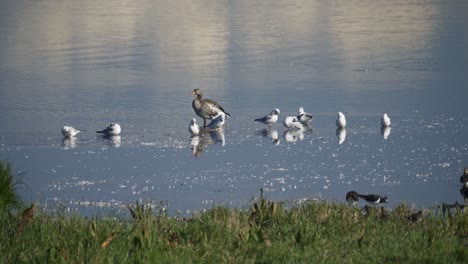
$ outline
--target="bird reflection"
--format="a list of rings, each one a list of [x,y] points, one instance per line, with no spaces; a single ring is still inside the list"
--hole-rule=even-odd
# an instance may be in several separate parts
[[[192,155],[196,157],[200,157],[202,153],[202,146],[200,143],[201,141],[199,136],[198,135],[196,136],[191,137],[190,144],[190,148],[192,152]]]
[[[76,147],[77,145],[77,139],[74,137],[64,137],[62,140],[61,144],[64,149],[72,149]]]
[[[268,139],[271,140],[273,144],[277,145],[281,142],[280,141],[279,137],[278,132],[276,129],[272,129],[270,126],[269,128],[265,128],[259,131],[257,134],[259,134],[263,137]]]
[[[104,142],[107,146],[112,147],[118,148],[121,147],[121,136],[119,135],[106,135],[102,137],[104,141]]]
[[[468,182],[466,182],[462,187],[460,190],[460,194],[461,194],[464,200],[464,203],[468,203]]]
[[[336,135],[338,138],[338,143],[341,144],[345,141],[346,137],[346,130],[343,126],[343,128],[337,128],[336,131]]]
[[[304,131],[301,129],[297,130],[286,130],[283,135],[284,138],[286,142],[295,142],[298,140],[302,141],[304,138]]]
[[[202,128],[198,136],[192,136],[190,140],[190,149],[194,157],[201,157],[201,156],[203,152],[203,148],[213,144],[220,144],[221,146],[225,146],[225,137],[224,128],[212,129],[206,128]]]
[[[391,132],[391,127],[387,126],[382,126],[381,129],[381,133],[385,141],[387,139]]]

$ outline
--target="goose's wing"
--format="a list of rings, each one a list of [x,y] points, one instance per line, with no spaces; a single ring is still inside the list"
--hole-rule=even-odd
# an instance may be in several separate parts
[[[204,99],[204,103],[209,105],[210,108],[215,108],[220,110],[226,114],[226,115],[230,116],[230,114],[225,111],[224,108],[215,101],[210,99]]]

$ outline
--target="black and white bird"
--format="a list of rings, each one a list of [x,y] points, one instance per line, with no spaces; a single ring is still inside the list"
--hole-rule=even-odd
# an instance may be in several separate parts
[[[463,185],[464,184],[468,182],[468,168],[464,168],[464,173],[461,177],[460,175],[460,181]]]
[[[280,112],[281,111],[277,108],[275,108],[275,109],[271,111],[271,113],[263,117],[253,120],[261,123],[266,124],[270,126],[276,123],[278,119]]]
[[[297,117],[300,122],[305,125],[306,125],[313,119],[313,115],[310,114],[304,111],[303,107],[300,107],[298,111],[298,115]]]
[[[106,129],[100,131],[96,131],[96,133],[100,133],[105,135],[108,136],[112,136],[119,135],[121,132],[121,126],[117,123],[110,123],[110,125],[105,128]]]
[[[388,197],[383,197],[379,195],[375,194],[371,194],[367,195],[358,194],[358,196],[366,201],[371,204],[388,203],[387,198]]]
[[[61,130],[62,135],[66,137],[73,137],[77,135],[77,134],[81,132],[81,131],[74,128],[75,127],[68,126],[64,126]]]
[[[224,125],[226,116],[224,112],[219,112],[217,116],[213,117],[212,121],[207,125],[208,128],[215,129],[220,128]]]
[[[346,121],[346,117],[345,116],[342,112],[338,112],[338,119],[336,120],[336,124],[338,128],[345,128],[347,123]]]
[[[193,117],[189,124],[188,130],[190,133],[190,134],[194,136],[199,134],[200,133],[200,129],[198,125],[196,123],[196,119],[194,118]]]
[[[349,191],[346,195],[346,201],[351,205],[356,205],[359,200],[359,194],[355,191]]]
[[[467,203],[468,203],[468,182],[465,182],[460,190],[460,193],[464,199],[464,202]]]
[[[197,115],[202,118],[204,122],[203,126],[205,127],[206,125],[206,120],[208,119],[212,119],[218,116],[219,113],[221,112],[228,116],[230,116],[230,114],[225,111],[218,103],[213,100],[209,99],[203,99],[203,95],[201,90],[197,88],[192,91],[192,94],[197,96],[196,97],[192,103],[192,107]]]
[[[389,127],[391,125],[391,121],[388,115],[386,114],[388,113],[384,113],[381,119],[381,126],[384,127]]]
[[[283,121],[283,126],[290,130],[301,130],[303,129],[303,125],[302,124],[297,118],[298,117],[292,116],[287,116]]]

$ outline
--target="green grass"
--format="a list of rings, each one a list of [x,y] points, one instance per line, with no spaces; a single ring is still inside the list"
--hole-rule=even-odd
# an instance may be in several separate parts
[[[12,167],[10,163],[6,161],[0,161],[0,216],[11,213],[11,211],[20,208],[23,204],[21,197],[17,194],[17,187],[22,184],[22,174],[20,173],[18,174],[14,173]]]
[[[468,263],[468,214],[456,209],[447,209],[444,215],[427,211],[421,219],[414,223],[407,219],[412,210],[403,204],[396,207],[383,216],[378,208],[367,212],[342,204],[309,201],[303,204],[286,208],[284,204],[268,201],[261,196],[257,202],[252,202],[251,207],[243,210],[221,207],[216,207],[188,218],[166,216],[164,211],[152,212],[140,206],[136,209],[136,220],[102,217],[89,219],[75,215],[68,216],[43,213],[38,215],[19,233],[20,219],[3,217],[0,221],[0,263],[60,262],[86,263],[304,263]]]

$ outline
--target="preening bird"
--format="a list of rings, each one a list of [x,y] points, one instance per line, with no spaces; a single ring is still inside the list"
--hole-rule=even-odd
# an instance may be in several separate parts
[[[223,112],[219,112],[217,116],[213,118],[211,122],[206,126],[209,128],[214,129],[219,128],[223,126],[225,122],[225,113]]]
[[[294,130],[299,129],[303,129],[303,126],[295,116],[286,116],[283,122],[284,127],[288,128],[286,129]]]
[[[119,135],[121,132],[121,128],[119,124],[115,123],[110,123],[110,125],[105,128],[106,129],[100,131],[96,131],[96,133],[106,134],[104,135],[109,136]]]
[[[66,137],[73,137],[77,135],[77,134],[81,132],[81,131],[74,128],[75,127],[68,126],[64,126],[61,130],[62,135]]]
[[[346,118],[345,116],[342,112],[338,112],[338,119],[336,120],[336,124],[338,128],[345,128],[346,126]]]
[[[381,126],[384,127],[389,127],[391,125],[391,121],[388,115],[386,114],[388,113],[384,113],[381,119]]]
[[[297,117],[300,122],[305,125],[306,125],[313,119],[313,115],[310,114],[304,111],[303,107],[300,107],[298,111],[298,115]]]

